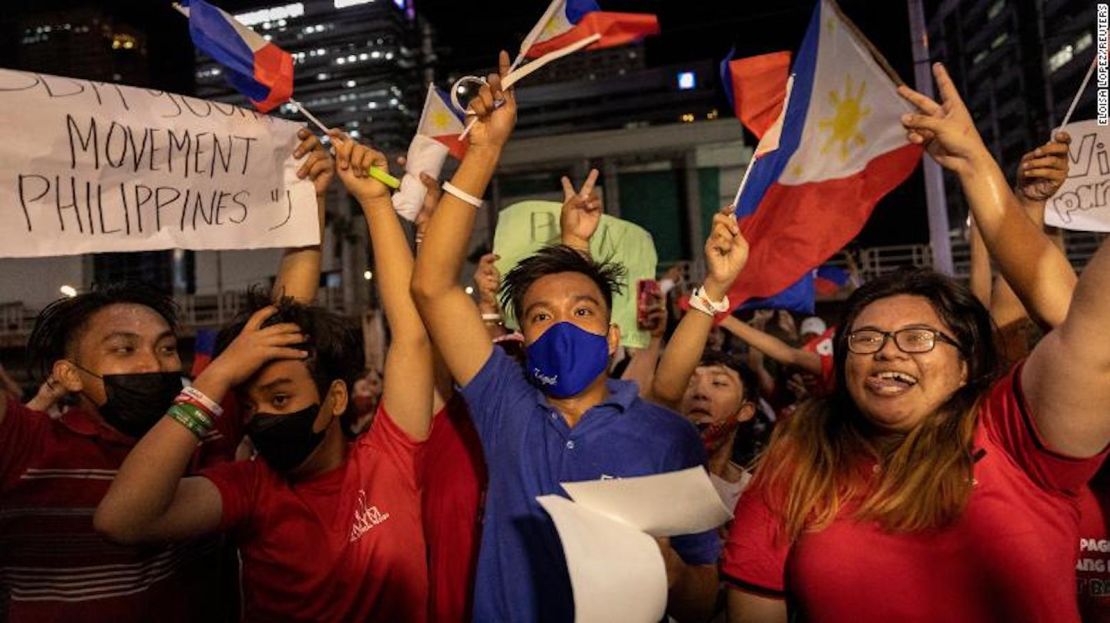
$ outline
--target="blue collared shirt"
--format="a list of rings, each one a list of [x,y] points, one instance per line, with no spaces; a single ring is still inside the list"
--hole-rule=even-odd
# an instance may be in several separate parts
[[[497,347],[489,359],[462,392],[482,442],[488,467],[489,484],[475,590],[474,622],[572,621],[574,617],[573,595],[560,540],[550,518],[534,498],[548,494],[566,495],[559,483],[646,475],[668,472],[706,464],[706,453],[696,429],[678,414],[640,399],[635,382],[609,380],[607,400],[587,411],[572,429],[542,393],[525,378],[522,367]],[[699,534],[672,537],[672,546],[687,564],[716,564],[721,546],[714,530]]]

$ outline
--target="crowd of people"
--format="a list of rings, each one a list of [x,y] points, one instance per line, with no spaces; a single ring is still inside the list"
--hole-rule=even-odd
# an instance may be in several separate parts
[[[1079,277],[1043,226],[1043,205],[1067,176],[1069,137],[1063,132],[1025,157],[1012,185],[989,153],[943,66],[934,67],[940,103],[903,86],[899,93],[917,109],[902,120],[908,138],[958,179],[974,219],[971,285],[923,268],[874,278],[851,291],[835,324],[774,309],[731,315],[726,294],[745,269],[749,246],[729,205],[716,214],[702,252],[706,274],[665,273],[659,290],[639,299],[638,327],[651,335],[646,348],[623,348],[613,298],[628,286],[623,267],[589,252],[603,212],[592,173],[579,188],[565,178],[559,240],[500,274],[493,253],[480,259],[471,296],[460,281],[477,212],[517,120],[514,93],[500,87],[510,61],[506,54],[470,106],[475,119],[465,157],[449,182],[422,176],[428,191],[412,248],[384,185],[368,171],[389,166],[384,154],[332,130],[332,152],[305,129],[294,155],[316,190],[322,228],[326,190],[336,177],[365,214],[390,341],[382,370],[364,370],[363,341],[347,319],[313,305],[320,267],[320,247],[287,250],[271,291],[252,291],[248,311],[220,331],[212,360],[185,383],[176,307],[169,295],[138,284],[108,284],[52,304],[40,314],[28,343],[27,363],[43,384],[24,404],[19,387],[0,371],[0,621],[572,621],[575,599],[559,534],[536,497],[563,493],[562,482],[646,476],[702,466],[734,518],[720,529],[656,539],[667,576],[667,617],[678,622],[1110,620],[1104,460],[1110,435],[1110,249],[1104,243]]]

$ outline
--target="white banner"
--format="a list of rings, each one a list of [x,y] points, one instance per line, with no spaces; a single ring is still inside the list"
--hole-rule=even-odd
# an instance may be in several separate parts
[[[1110,126],[1098,126],[1096,119],[1067,124],[1063,129],[1069,133],[1072,139],[1069,151],[1069,171],[1068,178],[1056,194],[1046,202],[1045,224],[1061,228],[1084,231],[1110,232]]]
[[[296,178],[297,164],[292,157],[301,125],[234,106],[153,90],[0,69],[0,125],[5,133],[0,145],[0,257],[54,256],[95,252],[169,249],[241,249],[314,245],[320,242],[313,184]]]

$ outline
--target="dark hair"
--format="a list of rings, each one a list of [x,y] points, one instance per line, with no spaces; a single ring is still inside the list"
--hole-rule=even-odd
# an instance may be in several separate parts
[[[147,307],[162,317],[174,332],[178,331],[178,307],[170,294],[151,285],[137,282],[124,282],[95,286],[91,291],[72,297],[61,298],[51,303],[38,314],[27,344],[29,373],[46,379],[54,362],[67,357],[88,327],[89,319],[97,312],[111,305],[132,304]]]
[[[626,270],[622,265],[612,262],[597,262],[573,248],[563,245],[552,245],[543,248],[533,255],[522,260],[507,273],[502,280],[500,297],[502,308],[511,310],[518,323],[522,323],[524,295],[538,279],[548,275],[566,272],[580,273],[594,282],[600,290],[610,314],[611,314],[613,296],[622,292]]]
[[[288,297],[274,303],[267,294],[260,290],[253,290],[248,293],[248,307],[231,323],[220,330],[217,336],[213,356],[219,356],[241,332],[249,318],[257,311],[269,305],[275,305],[278,311],[263,323],[263,327],[284,323],[294,323],[308,336],[308,342],[294,347],[309,351],[309,355],[304,361],[322,400],[333,381],[340,380],[345,383],[350,395],[353,391],[353,385],[365,366],[363,343],[351,323],[346,319],[320,307],[299,303]],[[350,427],[357,415],[353,400],[348,400],[347,408],[341,418],[345,433],[351,434]]]
[[[847,398],[845,375],[845,363],[848,355],[847,342],[853,324],[863,309],[878,300],[899,295],[923,296],[929,302],[943,322],[950,327],[959,346],[960,353],[968,365],[968,383],[956,392],[944,408],[959,411],[969,409],[998,376],[999,357],[994,338],[994,327],[988,311],[967,287],[946,276],[928,269],[910,269],[900,271],[869,281],[852,293],[847,300],[834,339],[834,356],[838,396],[842,401]]]
[[[964,285],[930,270],[917,269],[898,272],[869,281],[849,296],[834,339],[834,359],[838,386],[832,398],[807,400],[792,417],[777,426],[767,451],[760,457],[756,478],[762,482],[779,508],[785,535],[793,540],[806,530],[822,530],[830,524],[849,500],[858,500],[858,508],[852,515],[860,521],[877,521],[886,531],[911,532],[945,527],[960,518],[970,496],[973,481],[971,447],[977,423],[977,402],[986,393],[997,374],[997,356],[989,313]],[[899,295],[919,296],[925,298],[953,333],[967,367],[967,381],[935,414],[916,426],[894,447],[880,448],[871,443],[870,429],[851,397],[846,384],[847,337],[860,313],[875,301]],[[883,467],[874,482],[860,481],[858,470],[861,459],[878,458]]]
[[[755,403],[758,401],[758,379],[754,371],[736,355],[726,351],[709,349],[705,351],[698,365],[703,366],[722,366],[737,372],[743,386],[742,397],[744,401]]]

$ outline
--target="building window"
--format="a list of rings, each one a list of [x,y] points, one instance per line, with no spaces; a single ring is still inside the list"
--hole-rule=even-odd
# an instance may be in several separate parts
[[[1005,0],[998,0],[992,4],[988,10],[987,14],[988,20],[995,18],[1004,8],[1006,4]]]
[[[1091,32],[1084,32],[1076,41],[1074,45],[1074,52],[1077,53],[1081,52],[1091,46],[1093,42],[1093,36]]]
[[[1050,72],[1054,72],[1071,61],[1074,55],[1074,49],[1072,45],[1068,44],[1059,49],[1048,58],[1048,67]]]

